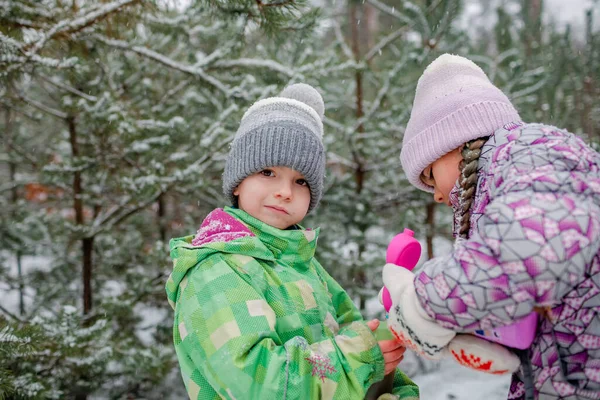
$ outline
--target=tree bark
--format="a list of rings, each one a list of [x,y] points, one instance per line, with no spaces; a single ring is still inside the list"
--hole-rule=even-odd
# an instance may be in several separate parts
[[[592,17],[593,19],[592,9],[586,10],[586,42],[588,50],[587,54],[588,60],[585,66],[585,72],[583,78],[583,85],[582,99],[583,107],[581,124],[584,132],[588,135],[589,138],[599,140],[595,135],[600,135],[600,132],[595,132],[596,127],[592,115],[594,109],[593,104],[595,98],[596,100],[598,94],[595,87],[597,81],[594,77],[593,68],[594,40],[594,34],[592,24]]]
[[[93,243],[93,237],[85,237],[81,239],[82,243],[82,271],[83,293],[83,311],[84,315],[89,314],[92,308],[92,287],[91,283],[92,277],[92,265]],[[73,206],[75,213],[75,220],[77,225],[84,225],[85,221],[84,217],[82,197],[83,192],[82,185],[81,171],[75,170],[73,178]],[[69,135],[73,159],[75,160],[80,156],[75,120],[75,116],[68,116],[67,121],[69,131]]]
[[[536,43],[539,47],[541,39],[541,18],[543,6],[543,0],[524,0],[523,5],[523,9],[525,13],[524,24],[525,22],[525,37],[524,39],[527,58],[525,60],[526,63],[528,57],[532,56],[534,47],[533,44]]]
[[[158,221],[160,238],[163,243],[165,243],[167,238],[167,234],[165,217],[166,213],[165,206],[165,194],[163,193],[158,197],[157,202],[158,206],[157,215],[157,219]]]
[[[427,251],[428,259],[433,258],[434,251],[433,250],[433,241],[435,230],[435,213],[436,203],[432,201],[432,202],[428,203],[426,207],[426,237]]]
[[[360,49],[359,19],[358,16],[359,12],[357,3],[353,1],[350,8],[351,46],[356,63],[359,63],[361,58]],[[364,116],[363,103],[362,71],[357,69],[355,72],[355,105],[356,109],[355,114],[357,120],[360,120]],[[363,162],[358,149],[354,149],[353,154],[354,160],[357,166],[355,172],[355,179],[357,187],[357,193],[360,194],[362,192],[364,185],[365,174]],[[357,131],[359,134],[364,133],[364,127],[362,123],[358,126]]]
[[[19,291],[19,312],[22,317],[25,313],[24,296],[24,282],[22,266],[22,253],[20,248],[17,248],[15,254],[17,266],[17,275]],[[7,107],[5,109],[5,145],[7,154],[11,153],[13,129],[13,123],[11,109]],[[9,181],[14,183],[16,175],[16,163],[9,159],[8,163],[9,171]],[[13,185],[11,192],[11,202],[13,206],[13,210],[16,210],[16,205],[18,201],[18,191],[16,185]],[[13,211],[13,216],[16,216],[16,211]]]

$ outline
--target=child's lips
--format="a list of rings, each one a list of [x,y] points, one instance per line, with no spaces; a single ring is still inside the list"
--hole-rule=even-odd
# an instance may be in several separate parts
[[[281,213],[288,214],[290,214],[284,208],[276,206],[265,206],[268,208],[276,211]]]

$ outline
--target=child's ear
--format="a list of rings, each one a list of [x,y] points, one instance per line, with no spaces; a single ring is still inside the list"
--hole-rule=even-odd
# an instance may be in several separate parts
[[[234,187],[233,195],[235,196],[239,196],[239,187],[238,185],[235,189]]]

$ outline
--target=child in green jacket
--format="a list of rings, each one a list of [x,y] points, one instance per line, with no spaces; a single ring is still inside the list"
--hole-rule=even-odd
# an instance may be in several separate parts
[[[169,301],[175,311],[174,324],[174,341],[184,382],[191,399],[363,399],[371,384],[383,380],[384,374],[395,372],[392,393],[402,399],[418,399],[418,387],[396,368],[405,349],[392,340],[378,342],[374,334],[378,321],[365,322],[347,294],[314,257],[319,230],[304,229],[297,224],[317,205],[322,194],[325,165],[325,154],[322,142],[324,102],[317,91],[308,85],[296,84],[285,89],[279,96],[258,101],[244,115],[228,156],[223,177],[224,192],[235,206],[215,210],[207,216],[196,235],[172,240],[170,245],[174,268],[166,287]]]

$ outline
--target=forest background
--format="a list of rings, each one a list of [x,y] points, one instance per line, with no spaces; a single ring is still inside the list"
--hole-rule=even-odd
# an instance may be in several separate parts
[[[289,83],[305,82],[318,87],[326,102],[325,143],[328,158],[325,192],[321,205],[303,224],[322,227],[317,258],[353,297],[365,317],[384,317],[377,300],[386,245],[394,234],[410,226],[425,248],[422,260],[447,251],[452,241],[450,214],[408,184],[400,167],[399,153],[418,77],[429,62],[444,52],[467,56],[477,62],[514,103],[525,121],[549,123],[576,133],[598,148],[600,144],[600,1],[569,2],[567,10],[548,0],[311,0],[151,1],[131,0],[0,0],[0,364],[0,398],[49,399],[152,399],[185,397],[172,342],[172,314],[163,287],[172,267],[168,254],[168,239],[194,233],[208,211],[227,204],[221,193],[221,175],[228,148],[244,111],[257,99],[275,95]],[[401,365],[414,378],[439,371],[435,366],[414,358]],[[568,13],[576,18],[568,25],[559,17]]]

